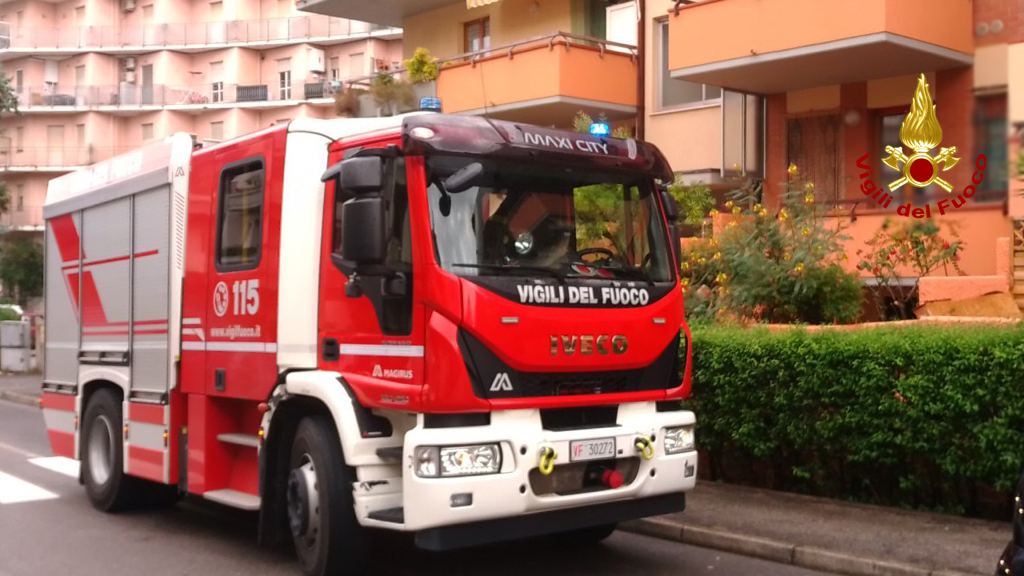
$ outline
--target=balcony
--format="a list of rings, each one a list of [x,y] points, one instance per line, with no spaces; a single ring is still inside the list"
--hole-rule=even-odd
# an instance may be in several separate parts
[[[401,26],[404,18],[420,13],[429,11],[441,6],[456,3],[462,0],[309,0],[297,0],[296,5],[300,10],[314,13],[378,23],[391,26]]]
[[[0,215],[0,233],[7,234],[14,232],[34,232],[42,230],[44,221],[43,214],[43,206],[39,205],[25,205],[19,209],[14,207]]]
[[[80,112],[86,110],[94,110],[125,113],[158,109],[191,110],[197,111],[228,107],[273,107],[306,103],[327,105],[332,103],[335,92],[342,88],[339,82],[296,82],[285,86],[254,83],[240,84],[215,83],[186,86],[153,85],[145,86],[133,83],[122,83],[118,85],[82,86],[67,88],[60,86],[25,86],[17,94],[20,113],[41,113]]]
[[[973,58],[972,5],[968,0],[778,0],[705,0],[669,12],[669,68],[673,78],[705,83],[750,93],[769,94],[810,87],[855,82],[970,65]]]
[[[65,172],[82,167],[125,151],[114,147],[88,146],[26,146],[21,148],[6,144],[0,147],[0,173],[9,172]]]
[[[520,42],[442,61],[436,89],[446,112],[476,114],[487,113],[494,117],[545,125],[568,125],[577,111],[583,110],[591,114],[603,114],[611,120],[630,118],[637,113],[637,59],[634,47],[559,32],[555,35]]]
[[[269,47],[298,42],[340,42],[370,37],[397,37],[401,31],[363,22],[317,15],[285,18],[212,22],[153,24],[135,27],[94,26],[48,27],[25,26],[10,29],[10,48],[3,54],[7,58],[28,54],[56,54],[88,50],[102,50],[110,52],[131,52],[146,48],[191,51],[213,48],[247,45]]]

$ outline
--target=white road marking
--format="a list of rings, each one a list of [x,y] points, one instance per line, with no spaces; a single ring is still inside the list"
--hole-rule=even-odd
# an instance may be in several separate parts
[[[58,495],[35,485],[0,471],[0,505],[35,501],[57,499]]]
[[[75,479],[79,478],[79,462],[70,458],[59,456],[45,457],[32,458],[27,461],[32,464],[63,475]]]

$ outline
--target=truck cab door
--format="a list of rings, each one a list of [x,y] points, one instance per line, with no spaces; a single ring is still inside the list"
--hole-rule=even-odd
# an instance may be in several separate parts
[[[324,235],[322,246],[320,289],[321,299],[319,328],[320,366],[324,369],[340,371],[362,401],[377,404],[406,405],[413,399],[423,381],[423,306],[417,301],[409,204],[405,158],[387,158],[384,165],[384,187],[381,193],[386,203],[386,221],[387,257],[381,273],[359,275],[358,290],[352,290],[353,273],[341,259],[342,226],[341,217],[342,205],[353,197],[337,187],[334,180],[325,186]]]

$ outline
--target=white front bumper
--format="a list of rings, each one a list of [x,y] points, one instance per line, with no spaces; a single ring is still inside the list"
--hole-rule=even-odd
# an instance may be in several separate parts
[[[490,425],[452,428],[425,428],[421,415],[416,427],[406,433],[403,447],[401,506],[404,512],[401,526],[381,524],[360,514],[363,524],[410,531],[594,505],[688,491],[695,486],[697,459],[696,450],[668,456],[664,449],[664,428],[695,424],[694,413],[687,411],[658,412],[653,402],[621,405],[618,410],[617,426],[557,431],[543,430],[539,410],[518,410],[493,412]],[[570,441],[614,437],[620,458],[638,456],[634,441],[640,435],[655,436],[655,456],[649,460],[642,459],[635,480],[618,488],[567,495],[537,495],[530,489],[529,472],[538,466],[539,451],[546,446],[554,448],[558,455],[555,465],[568,463]],[[419,478],[413,467],[413,454],[416,446],[438,446],[496,443],[502,446],[502,466],[499,474],[452,478]],[[472,505],[452,507],[452,495],[472,493]]]

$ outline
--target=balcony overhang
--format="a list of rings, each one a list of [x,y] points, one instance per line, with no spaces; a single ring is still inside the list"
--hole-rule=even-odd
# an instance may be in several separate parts
[[[706,0],[669,14],[669,64],[671,78],[711,84],[748,93],[769,94],[826,85],[848,83],[967,66],[973,62],[972,15],[970,2],[961,0],[776,0],[770,3],[753,0]]]
[[[459,2],[451,0],[297,0],[297,6],[299,10],[333,16],[398,27],[402,25],[403,19],[413,15],[432,10],[438,7]]]

